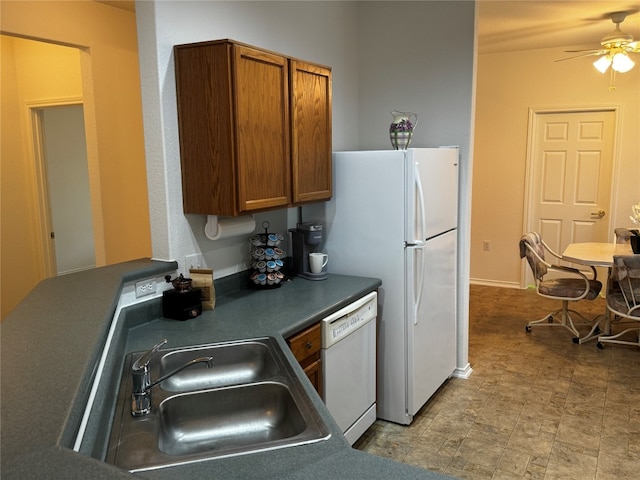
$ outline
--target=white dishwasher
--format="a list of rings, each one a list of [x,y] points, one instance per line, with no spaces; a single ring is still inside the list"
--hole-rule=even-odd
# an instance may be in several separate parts
[[[351,445],[376,421],[376,335],[377,293],[372,292],[322,320],[322,358],[324,402]]]

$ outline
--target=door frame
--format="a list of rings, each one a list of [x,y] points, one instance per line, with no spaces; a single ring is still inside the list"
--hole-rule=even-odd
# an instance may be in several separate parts
[[[48,183],[48,177],[46,159],[44,149],[44,140],[43,121],[41,110],[48,108],[80,105],[84,108],[84,99],[80,97],[69,97],[52,99],[24,101],[27,112],[27,130],[31,137],[29,142],[34,168],[34,205],[40,244],[43,273],[46,278],[57,276],[56,254],[50,236],[53,229]],[[97,192],[92,178],[100,178],[97,164],[93,161],[88,148],[87,155],[89,178],[89,184],[93,216],[94,248],[96,259],[96,265],[98,265],[98,259],[104,257],[104,246],[97,235],[102,229],[102,217],[99,205],[101,205],[99,188]],[[86,135],[86,116],[85,118],[85,137]]]
[[[608,240],[612,241],[613,230],[612,221],[616,216],[616,205],[613,199],[619,180],[619,158],[620,126],[621,118],[619,105],[599,105],[597,106],[571,107],[530,107],[528,113],[528,127],[525,166],[524,204],[523,221],[523,232],[530,232],[534,227],[530,224],[533,220],[532,209],[532,195],[535,179],[533,174],[536,132],[542,115],[549,114],[600,112],[614,112],[614,135],[612,153],[612,170],[610,195],[608,205],[609,218],[608,223]],[[526,288],[528,284],[533,283],[533,278],[528,268],[521,268],[520,288]]]

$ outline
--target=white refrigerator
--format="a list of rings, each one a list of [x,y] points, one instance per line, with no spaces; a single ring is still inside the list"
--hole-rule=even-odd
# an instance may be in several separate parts
[[[454,371],[456,364],[456,300],[458,173],[459,151],[456,147],[414,148],[403,151],[369,151],[337,152],[333,153],[334,197],[326,206],[326,224],[325,249],[329,255],[328,272],[382,278],[378,301],[377,352],[377,386],[378,418],[401,424],[410,424],[417,412]]]

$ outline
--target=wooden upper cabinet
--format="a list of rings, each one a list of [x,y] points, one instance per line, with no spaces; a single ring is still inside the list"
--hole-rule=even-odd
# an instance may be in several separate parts
[[[290,173],[289,80],[287,58],[245,46],[222,41],[179,46],[175,47],[176,76],[183,190],[183,205],[185,213],[215,214],[233,216],[248,212],[287,206],[291,201]]]
[[[292,121],[292,158],[293,180],[293,202],[298,203],[331,199],[332,194],[331,152],[332,148],[332,100],[331,69],[291,59]]]
[[[285,207],[307,202],[330,199],[331,193],[331,69],[291,59],[285,56],[228,40],[220,40],[174,46],[184,212],[233,216]]]
[[[235,90],[234,94],[237,156],[239,208],[241,212],[288,206],[291,200],[290,159],[288,62],[285,58],[243,46],[234,46],[235,54]]]

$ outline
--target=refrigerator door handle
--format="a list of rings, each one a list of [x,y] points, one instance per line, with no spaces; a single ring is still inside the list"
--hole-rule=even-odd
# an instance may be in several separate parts
[[[423,248],[415,248],[416,255],[415,255],[417,266],[417,274],[415,277],[417,285],[413,284],[417,291],[414,291],[414,325],[417,325],[419,321],[419,317],[418,313],[421,307],[423,290],[425,273],[425,254]]]
[[[417,194],[416,219],[417,228],[414,234],[417,240],[424,240],[425,236],[425,216],[424,193],[421,180],[418,161],[414,163],[414,168],[415,186]]]

